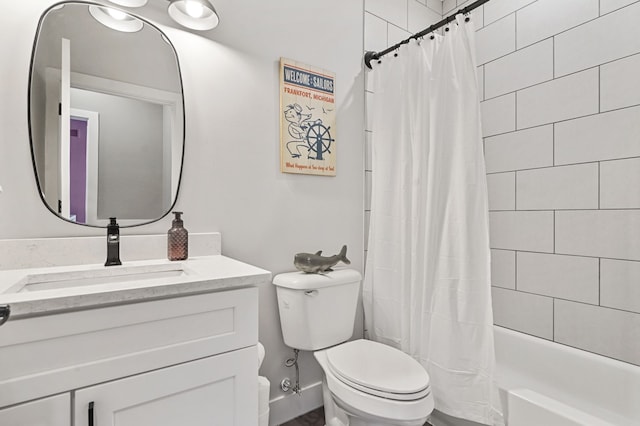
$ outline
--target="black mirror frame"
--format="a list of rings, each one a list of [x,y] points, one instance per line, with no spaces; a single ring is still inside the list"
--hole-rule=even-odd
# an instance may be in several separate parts
[[[107,228],[108,224],[102,225],[79,223],[63,217],[50,206],[46,199],[41,185],[37,167],[33,139],[31,116],[31,91],[33,77],[34,61],[38,43],[39,36],[44,19],[49,12],[57,7],[69,4],[104,6],[103,4],[79,0],[74,0],[70,1],[60,1],[48,7],[41,15],[37,26],[32,49],[29,68],[27,91],[27,119],[29,135],[29,140],[32,163],[37,190],[42,202],[51,213],[63,221],[77,225],[94,228]],[[174,199],[168,210],[158,218],[133,224],[121,225],[120,228],[128,228],[141,226],[157,222],[169,214],[174,208],[179,196],[183,172],[186,143],[186,117],[184,95],[184,90],[181,67],[177,51],[169,38],[161,29],[149,21],[139,16],[127,12],[147,25],[149,25],[157,30],[171,47],[174,52],[180,85],[182,98],[182,118],[183,122],[182,131],[182,153],[180,161],[180,173]]]

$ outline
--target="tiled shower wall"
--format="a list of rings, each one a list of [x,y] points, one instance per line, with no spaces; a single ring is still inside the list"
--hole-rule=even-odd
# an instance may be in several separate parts
[[[498,325],[624,361],[640,365],[640,24],[640,0],[491,0],[474,13],[481,104],[490,207],[494,319]],[[449,0],[443,3],[444,16],[469,2]],[[365,17],[365,49],[370,38],[372,18]]]

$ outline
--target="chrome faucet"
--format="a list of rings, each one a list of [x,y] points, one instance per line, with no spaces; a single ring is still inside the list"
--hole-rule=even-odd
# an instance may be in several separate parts
[[[111,217],[109,225],[107,227],[107,260],[106,258],[105,266],[121,265],[122,264],[119,257],[119,245],[120,241],[119,230],[119,226],[116,221],[116,217]]]

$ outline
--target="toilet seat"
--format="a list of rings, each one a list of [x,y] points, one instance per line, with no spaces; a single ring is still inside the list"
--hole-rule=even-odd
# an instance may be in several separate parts
[[[377,342],[362,339],[345,343],[326,350],[327,362],[329,369],[338,380],[351,387],[368,394],[387,399],[401,401],[410,401],[423,398],[430,394],[429,376],[421,365],[414,359],[400,350]]]
[[[350,384],[344,377],[334,373],[328,361],[327,352],[337,348],[341,345],[331,348],[314,352],[314,356],[324,371],[324,378],[327,388],[336,404],[353,415],[365,414],[375,419],[385,420],[389,425],[423,425],[427,418],[434,408],[434,400],[429,387],[427,387],[425,396],[416,398],[415,397],[405,400],[398,399],[396,394],[378,391],[386,396],[380,396],[372,393],[372,388],[359,385],[362,390],[353,385],[353,379]],[[376,366],[376,370],[381,370],[387,367],[380,363]],[[371,360],[370,356],[361,355],[359,359],[367,358]]]

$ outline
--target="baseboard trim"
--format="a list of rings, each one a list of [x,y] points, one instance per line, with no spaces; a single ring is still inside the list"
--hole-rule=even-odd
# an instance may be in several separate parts
[[[302,388],[302,393],[300,396],[293,394],[283,395],[270,400],[269,407],[270,412],[269,419],[269,426],[277,426],[315,409],[323,405],[322,390],[322,383],[321,381]]]

